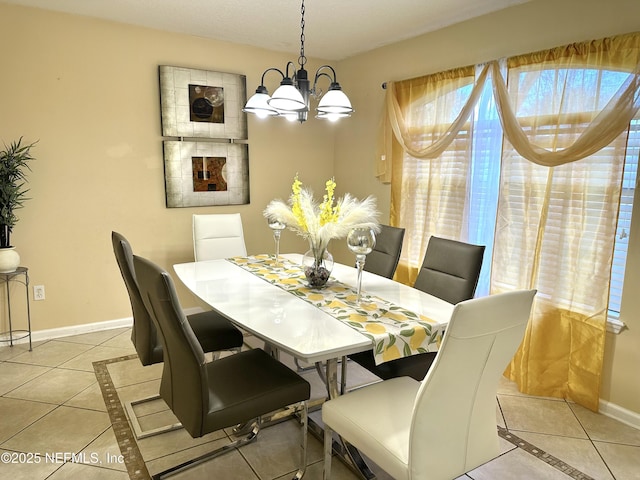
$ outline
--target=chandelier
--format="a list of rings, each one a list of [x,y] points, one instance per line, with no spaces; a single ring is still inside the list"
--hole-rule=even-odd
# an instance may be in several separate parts
[[[307,120],[311,98],[320,99],[317,108],[316,118],[325,119],[333,121],[343,117],[349,117],[354,110],[348,98],[337,81],[335,69],[329,65],[324,65],[318,68],[315,74],[312,88],[305,66],[307,61],[304,51],[305,4],[302,0],[301,13],[301,39],[300,55],[298,59],[299,69],[290,75],[290,69],[295,68],[293,62],[289,61],[284,72],[277,68],[269,68],[263,72],[260,86],[256,90],[255,94],[248,100],[242,111],[254,114],[261,118],[265,118],[269,116],[280,116],[292,121],[303,122]],[[270,97],[264,84],[265,76],[270,71],[278,72],[282,78],[280,85]],[[319,79],[326,76],[330,81],[329,89],[325,94],[317,87]]]

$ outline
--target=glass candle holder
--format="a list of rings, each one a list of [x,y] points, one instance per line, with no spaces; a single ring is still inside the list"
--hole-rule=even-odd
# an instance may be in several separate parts
[[[282,231],[286,228],[285,224],[276,220],[277,221],[269,221],[268,226],[272,229],[275,243],[275,264],[278,265],[279,263],[279,247],[280,239]]]
[[[375,232],[370,228],[353,228],[347,236],[347,243],[348,247],[356,256],[357,280],[357,296],[356,301],[359,302],[361,295],[362,271],[365,265],[366,257],[373,249],[376,243]]]

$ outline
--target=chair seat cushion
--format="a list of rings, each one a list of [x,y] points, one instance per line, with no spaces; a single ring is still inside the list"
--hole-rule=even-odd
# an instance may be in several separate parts
[[[415,399],[421,384],[410,377],[400,377],[374,384],[351,392],[324,403],[322,409],[322,421],[340,433],[342,437],[367,456],[374,459],[377,464],[395,479],[408,479],[409,438]]]
[[[384,380],[398,377],[407,376],[412,378],[418,381],[422,381],[435,359],[437,352],[431,352],[413,355],[393,360],[376,365],[373,353],[371,350],[350,355],[349,358]]]
[[[187,319],[194,333],[198,339],[204,352],[212,352],[231,349],[241,347],[243,343],[243,336],[241,331],[237,328],[225,317],[214,311],[207,311],[187,316]]]
[[[251,349],[206,364],[206,370],[209,386],[209,411],[205,417],[204,431],[209,432],[235,425],[279,409],[284,405],[290,405],[310,399],[310,384],[295,372],[260,349]]]

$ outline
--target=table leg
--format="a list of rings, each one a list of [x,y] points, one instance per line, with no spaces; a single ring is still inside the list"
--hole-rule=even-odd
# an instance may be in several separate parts
[[[271,356],[277,360],[281,359],[280,358],[280,354],[279,349],[275,346],[267,342],[266,341],[263,350]]]

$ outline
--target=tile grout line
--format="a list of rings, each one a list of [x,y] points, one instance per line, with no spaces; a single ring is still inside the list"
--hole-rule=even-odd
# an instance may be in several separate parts
[[[552,455],[515,435],[505,428],[498,426],[498,432],[499,436],[524,451],[532,455],[538,459],[576,480],[595,480],[594,478],[580,471]]]
[[[94,370],[102,392],[103,398],[119,448],[124,458],[127,471],[131,480],[151,480],[150,475],[132,432],[123,407],[113,383],[107,367],[108,364],[137,358],[137,355],[130,355],[106,360],[93,362]]]
[[[150,474],[143,459],[123,408],[107,368],[108,364],[129,360],[137,358],[136,354],[119,357],[111,359],[93,362],[95,372],[119,447],[124,458],[128,473],[131,480],[151,480]],[[530,443],[513,434],[508,429],[497,425],[498,435],[510,443],[575,480],[593,480],[595,479]]]
[[[583,423],[575,411],[567,401],[569,409],[587,437],[588,440],[591,444],[593,448],[609,473],[610,473],[611,477],[615,480],[616,476],[607,463],[602,454],[595,444],[588,431],[583,424]]]

